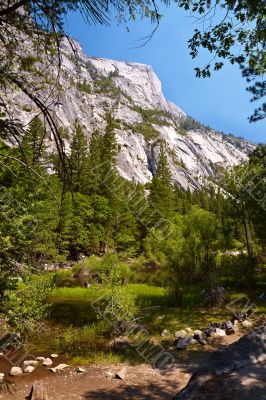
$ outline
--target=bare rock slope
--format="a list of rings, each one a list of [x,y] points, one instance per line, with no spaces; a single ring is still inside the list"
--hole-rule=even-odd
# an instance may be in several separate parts
[[[38,93],[53,110],[60,126],[68,128],[71,136],[75,119],[83,126],[88,138],[94,130],[103,131],[106,123],[106,113],[111,112],[116,121],[116,136],[119,149],[117,167],[121,175],[127,179],[133,179],[144,184],[151,179],[156,167],[160,143],[164,143],[167,151],[168,159],[173,179],[185,189],[190,188],[194,189],[200,187],[203,182],[214,175],[221,167],[226,168],[239,163],[246,159],[248,153],[255,147],[251,143],[231,136],[227,136],[195,123],[178,107],[164,97],[160,81],[150,66],[142,64],[87,57],[77,42],[62,41],[62,66],[59,79],[60,91],[53,99],[53,92],[49,87],[49,81],[51,76],[55,77],[57,72],[55,66],[50,66],[44,74],[48,74],[47,85]],[[18,90],[9,94],[9,102],[12,113],[26,125],[37,112],[36,107]],[[52,137],[49,144],[53,146]],[[74,57],[73,45],[76,49]]]

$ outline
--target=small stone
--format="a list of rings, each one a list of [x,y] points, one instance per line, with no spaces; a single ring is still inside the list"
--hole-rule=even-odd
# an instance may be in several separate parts
[[[166,329],[162,331],[161,335],[162,337],[166,336],[170,334],[169,330]]]
[[[6,375],[4,373],[0,373],[0,381],[4,379],[4,375]]]
[[[36,360],[25,360],[23,363],[24,366],[32,366],[36,367],[38,365],[38,361]]]
[[[191,343],[191,338],[186,338],[188,337],[184,338],[183,338],[179,341],[178,342],[176,345],[176,349],[178,350],[182,350],[189,346]]]
[[[229,321],[225,321],[223,325],[223,327],[227,335],[231,335],[235,333],[236,331],[235,327],[232,322],[228,320]]]
[[[215,337],[222,337],[226,336],[226,333],[224,329],[216,328],[214,334]]]
[[[204,346],[208,343],[202,338],[200,338],[198,342],[203,346]]]
[[[9,375],[14,376],[22,375],[23,371],[22,370],[20,367],[12,367],[10,371]]]
[[[83,368],[81,367],[78,367],[78,369],[77,367],[75,371],[79,373],[83,373],[87,371]]]
[[[197,336],[201,337],[203,336],[203,332],[200,330],[195,330],[194,333],[194,335],[199,335]]]
[[[115,374],[110,371],[108,371],[105,376],[107,377],[105,378],[114,378],[115,375],[113,375]]]
[[[29,365],[25,367],[23,372],[26,373],[32,373],[35,369],[35,367],[30,365]]]
[[[126,375],[127,370],[126,367],[123,367],[119,372],[115,374],[115,378],[117,379],[124,380]]]
[[[175,333],[175,337],[178,338],[185,338],[187,336],[187,332],[184,330],[179,330],[181,331],[176,331]]]
[[[189,327],[188,327],[184,330],[186,330],[187,334],[192,335],[193,334],[193,330]]]
[[[55,367],[53,368],[50,368],[50,371],[54,373],[62,370],[70,366],[67,364],[60,364]]]
[[[204,332],[206,337],[210,337],[214,336],[215,332],[215,329],[211,327],[209,328],[207,328]]]
[[[252,322],[248,321],[249,320],[245,320],[242,322],[242,326],[245,328],[251,328],[252,326]]]
[[[54,354],[56,353],[52,354],[51,355],[50,357],[52,358],[56,358],[59,357],[58,354]]]
[[[53,362],[50,358],[46,358],[43,362],[43,366],[50,366],[54,363]]]

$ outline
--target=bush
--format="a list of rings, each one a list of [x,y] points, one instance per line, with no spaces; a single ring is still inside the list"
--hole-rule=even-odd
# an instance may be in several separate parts
[[[75,265],[73,269],[74,275],[77,275],[81,271],[85,269],[89,271],[94,282],[101,283],[102,281],[102,275],[104,274],[108,276],[111,272],[113,270],[117,271],[120,275],[122,283],[126,283],[131,279],[132,273],[127,263],[121,260],[117,254],[106,254],[106,256],[100,257],[94,255],[83,260]]]
[[[54,285],[54,275],[50,274],[46,274],[44,275],[33,275],[27,284],[21,284],[21,287],[17,290],[6,290],[3,306],[4,311],[8,319],[8,323],[20,332],[28,331],[29,332],[36,329],[36,323],[44,319],[48,314],[50,306],[45,302]]]

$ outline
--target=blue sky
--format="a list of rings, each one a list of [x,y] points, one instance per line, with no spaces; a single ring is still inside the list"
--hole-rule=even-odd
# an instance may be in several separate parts
[[[230,132],[238,136],[242,136],[255,142],[266,142],[266,121],[261,121],[251,125],[246,118],[252,113],[254,104],[250,103],[250,97],[246,90],[246,82],[241,76],[239,68],[228,63],[221,71],[214,73],[212,77],[204,79],[195,78],[194,70],[195,66],[203,66],[212,58],[208,53],[202,54],[199,59],[191,60],[187,46],[187,41],[192,35],[193,31],[197,26],[189,15],[174,5],[161,10],[164,16],[158,29],[152,39],[143,47],[137,47],[137,41],[151,32],[153,27],[148,20],[136,21],[130,25],[130,32],[127,32],[126,27],[122,25],[117,25],[116,21],[112,21],[111,26],[87,25],[78,13],[69,15],[66,28],[69,34],[79,41],[87,55],[92,56],[150,64],[161,81],[165,97],[174,102],[189,115],[219,131]]]

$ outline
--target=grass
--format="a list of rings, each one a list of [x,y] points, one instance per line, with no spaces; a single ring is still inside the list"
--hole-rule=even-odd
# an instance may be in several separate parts
[[[54,289],[49,299],[51,306],[51,325],[57,327],[51,334],[52,330],[35,340],[35,350],[39,346],[39,351],[45,348],[67,356],[73,364],[82,364],[95,363],[114,364],[123,362],[140,363],[144,361],[131,344],[136,345],[141,337],[135,333],[126,333],[125,337],[126,343],[113,347],[111,327],[107,321],[97,319],[96,314],[91,305],[93,301],[108,293],[110,289],[99,285],[93,285],[89,288],[73,287],[74,288],[64,287]],[[201,286],[186,289],[184,296],[183,308],[173,308],[173,299],[166,288],[144,284],[125,284],[121,288],[135,296],[138,307],[137,322],[145,329],[147,340],[150,345],[156,344],[163,345],[166,350],[172,346],[175,331],[188,327],[195,329],[204,329],[211,322],[220,322],[231,318],[233,312],[228,308],[209,308],[200,306],[201,298]],[[257,316],[259,317],[266,314],[266,303],[256,299],[259,294],[258,289],[253,291],[243,290],[229,293],[227,302],[246,296],[257,305]],[[196,345],[192,348],[193,354],[202,352],[201,348]],[[162,331],[166,329],[170,332],[166,338],[161,336]]]
[[[99,285],[92,286],[86,289],[86,288],[77,287],[73,288],[64,287],[62,288],[56,288],[52,293],[48,300],[51,303],[63,302],[72,301],[87,302],[91,302],[109,293],[110,289],[105,288]],[[144,284],[127,284],[123,285],[123,289],[127,292],[129,292],[135,296],[137,300],[137,304],[140,306],[148,306],[165,305],[169,305],[170,301],[170,297],[166,289],[161,287]]]

